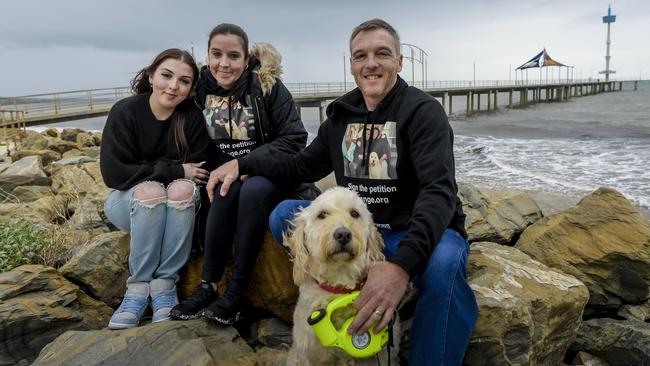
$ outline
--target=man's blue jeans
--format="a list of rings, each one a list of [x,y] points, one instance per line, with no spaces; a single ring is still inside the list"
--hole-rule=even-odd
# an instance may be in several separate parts
[[[474,294],[467,281],[466,274],[467,258],[469,247],[467,240],[454,230],[446,229],[439,243],[437,244],[424,272],[412,279],[419,291],[410,335],[411,339],[409,361],[409,365],[443,365],[448,366],[461,365],[478,315],[478,308]],[[312,201],[298,200],[285,200],[274,209],[269,218],[269,227],[275,239],[282,243],[282,234],[288,227],[289,222],[300,209],[309,205]],[[399,243],[405,234],[405,230],[397,231],[379,229],[385,244],[384,254],[389,257],[395,253]]]

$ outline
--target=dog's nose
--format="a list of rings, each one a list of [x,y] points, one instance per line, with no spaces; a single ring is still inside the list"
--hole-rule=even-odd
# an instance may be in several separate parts
[[[335,230],[333,235],[334,239],[338,242],[339,245],[344,246],[350,242],[352,238],[352,235],[350,231],[346,228],[344,228],[340,227]]]

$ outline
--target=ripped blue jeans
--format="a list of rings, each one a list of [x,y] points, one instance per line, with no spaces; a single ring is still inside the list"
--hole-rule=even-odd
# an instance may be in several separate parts
[[[143,282],[149,282],[153,279],[172,279],[177,280],[177,273],[184,265],[190,256],[195,218],[195,209],[199,202],[199,191],[192,181],[181,179],[169,184],[167,188],[157,182],[143,182],[126,191],[112,190],[105,202],[104,209],[106,215],[113,224],[121,230],[131,234],[129,261],[130,276],[126,283]],[[193,190],[188,199],[175,201],[168,197],[167,193],[176,182],[189,182]],[[134,192],[143,185],[152,183],[158,185],[152,187],[161,192],[155,197],[144,200],[134,198]]]

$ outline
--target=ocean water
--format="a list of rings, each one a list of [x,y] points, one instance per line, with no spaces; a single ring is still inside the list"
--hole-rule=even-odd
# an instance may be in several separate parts
[[[613,187],[648,213],[650,210],[650,82],[639,82],[639,89],[634,91],[631,83],[626,84],[623,91],[573,98],[566,102],[542,103],[523,109],[506,109],[507,94],[499,94],[499,110],[495,112],[476,114],[471,117],[464,117],[465,98],[455,96],[453,114],[450,119],[455,135],[455,151],[457,179],[480,187],[545,192],[581,197],[602,186]],[[102,130],[106,117],[88,119],[40,126],[38,131],[48,127],[76,127],[89,130]],[[302,117],[312,139],[319,126],[318,109],[302,108]],[[485,96],[481,100],[484,111],[487,104]]]
[[[631,84],[625,85],[623,91],[583,97],[575,97],[567,102],[543,103],[521,110],[501,110],[494,113],[465,118],[452,119],[451,123],[455,133],[455,155],[458,180],[467,182],[483,187],[547,192],[581,197],[604,185],[616,189],[647,212],[650,208],[650,82],[641,82],[638,91],[634,91]]]

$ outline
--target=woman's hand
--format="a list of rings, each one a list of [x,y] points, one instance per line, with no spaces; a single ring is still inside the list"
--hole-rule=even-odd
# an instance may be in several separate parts
[[[197,184],[202,185],[206,184],[209,176],[209,172],[207,170],[200,168],[205,162],[198,163],[188,163],[182,164],[184,171],[184,178],[192,181]]]

